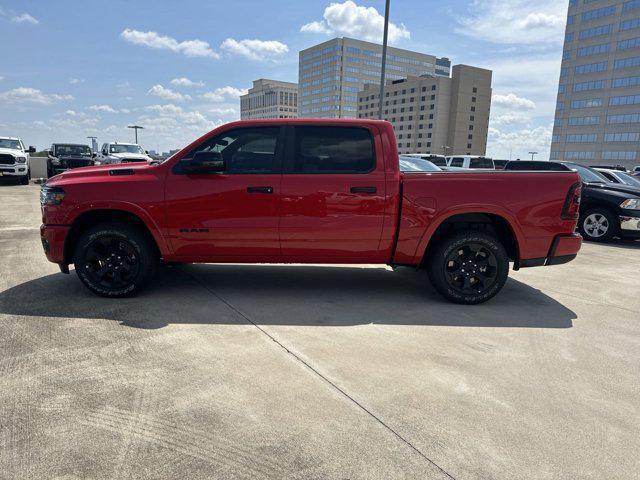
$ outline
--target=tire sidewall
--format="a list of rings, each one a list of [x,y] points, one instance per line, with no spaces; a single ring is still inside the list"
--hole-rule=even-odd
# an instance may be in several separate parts
[[[78,276],[83,283],[93,292],[99,295],[107,297],[124,297],[132,295],[141,289],[147,279],[151,265],[151,258],[149,252],[148,246],[142,235],[139,235],[137,231],[128,228],[112,226],[95,227],[84,234],[78,242],[74,258],[75,269]],[[96,285],[85,272],[86,263],[84,260],[88,247],[93,241],[105,236],[109,236],[119,238],[131,245],[135,251],[140,263],[138,274],[131,284],[123,288],[115,289],[107,289],[100,285]]]
[[[457,303],[473,305],[488,301],[501,291],[508,277],[509,263],[508,257],[504,248],[499,241],[492,236],[480,233],[471,232],[455,235],[444,241],[436,253],[430,272],[431,279],[436,290],[448,299]],[[498,273],[496,280],[490,289],[480,294],[466,295],[461,293],[450,286],[446,279],[445,271],[447,258],[452,252],[468,243],[477,243],[483,245],[493,253],[496,259]]]

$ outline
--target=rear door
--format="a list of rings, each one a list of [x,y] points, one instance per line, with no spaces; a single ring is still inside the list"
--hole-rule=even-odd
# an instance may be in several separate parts
[[[287,128],[287,146],[282,181],[281,200],[280,236],[283,257],[291,262],[297,259],[307,261],[331,261],[364,260],[372,262],[387,261],[379,250],[385,211],[385,182],[384,161],[379,137],[367,126],[292,126]]]

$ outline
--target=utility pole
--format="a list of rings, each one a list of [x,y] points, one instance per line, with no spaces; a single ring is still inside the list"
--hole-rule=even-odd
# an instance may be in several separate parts
[[[536,155],[540,152],[530,151],[532,152],[527,152],[531,155],[531,159],[533,162],[535,155]]]
[[[382,62],[381,69],[380,89],[379,108],[379,112],[378,117],[381,121],[383,117],[383,105],[384,93],[386,70],[386,62],[387,50],[388,36],[389,18],[390,4],[390,0],[386,0],[383,40]]]
[[[135,144],[138,144],[138,130],[140,129],[144,129],[144,127],[136,125],[131,125],[126,128],[134,129],[135,133]]]

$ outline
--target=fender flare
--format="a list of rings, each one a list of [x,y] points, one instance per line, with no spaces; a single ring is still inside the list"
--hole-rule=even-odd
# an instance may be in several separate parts
[[[473,205],[464,205],[452,207],[441,212],[429,223],[418,244],[414,253],[414,258],[417,264],[421,264],[423,260],[428,246],[434,234],[441,225],[454,216],[466,214],[493,215],[499,217],[505,221],[509,227],[515,239],[517,254],[516,262],[519,260],[520,254],[523,250],[523,246],[525,243],[525,237],[519,223],[511,212],[507,209],[494,205],[475,204]]]

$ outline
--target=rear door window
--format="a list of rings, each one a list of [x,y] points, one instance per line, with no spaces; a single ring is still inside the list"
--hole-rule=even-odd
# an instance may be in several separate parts
[[[464,165],[464,158],[456,157],[452,159],[451,164],[450,166],[455,167],[463,167]]]
[[[306,126],[294,127],[294,135],[292,156],[287,163],[286,173],[323,174],[361,174],[370,172],[375,169],[376,161],[373,140],[371,133],[368,129],[360,127]]]
[[[470,167],[468,168],[477,169],[493,169],[494,167],[493,161],[490,159],[482,157],[478,157],[480,158],[472,158],[470,161]]]

